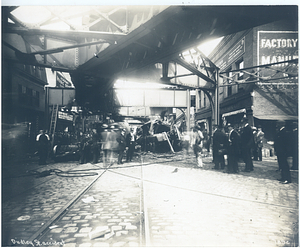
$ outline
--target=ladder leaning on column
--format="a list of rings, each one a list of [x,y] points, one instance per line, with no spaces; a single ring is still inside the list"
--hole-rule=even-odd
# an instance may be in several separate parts
[[[49,137],[51,137],[51,149],[53,148],[54,142],[54,136],[57,122],[58,108],[58,103],[57,105],[53,105],[52,110],[51,120],[50,124],[49,133]]]

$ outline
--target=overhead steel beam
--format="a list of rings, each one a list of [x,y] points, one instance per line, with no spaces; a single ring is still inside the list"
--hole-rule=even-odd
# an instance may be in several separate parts
[[[110,42],[102,40],[100,41],[84,43],[73,45],[61,47],[51,49],[43,50],[45,51],[40,51],[29,53],[29,54],[33,55],[40,54],[40,55],[56,53],[63,52],[65,50],[72,49],[80,47],[88,46],[97,44],[106,43],[110,43]]]
[[[126,30],[125,30],[112,20],[106,15],[107,14],[102,13],[96,9],[94,10],[102,17],[106,20],[108,21],[120,31],[123,33],[125,33],[128,31]]]
[[[178,57],[178,58],[174,60],[175,62],[179,64],[193,73],[206,81],[211,83],[214,84],[215,84],[215,81],[214,81],[202,73],[197,69],[190,64],[184,60]]]
[[[101,32],[91,31],[67,30],[64,31],[60,30],[50,30],[30,28],[31,29],[25,28],[20,28],[14,27],[8,28],[4,27],[2,31],[4,33],[15,33],[21,35],[48,35],[54,37],[77,40],[89,38],[102,39],[113,41],[117,41],[121,38],[127,35],[124,34],[118,33]]]

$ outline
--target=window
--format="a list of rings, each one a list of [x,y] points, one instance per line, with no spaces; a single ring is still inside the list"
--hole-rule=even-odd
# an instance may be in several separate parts
[[[241,60],[237,63],[236,67],[237,66],[236,68],[239,69],[244,69],[244,62],[245,61]],[[241,72],[238,73],[238,80],[239,80],[243,79],[244,74],[245,73],[241,71]]]
[[[18,101],[20,105],[31,106],[35,107],[39,107],[39,100],[40,102],[39,92],[30,88],[28,88],[24,86],[19,84],[18,87]]]
[[[34,90],[33,91],[33,106],[35,107],[39,107],[39,100],[40,102],[39,96],[39,92]]]
[[[22,105],[26,104],[26,87],[22,85],[19,84],[18,87],[18,100],[19,104],[23,104]]]
[[[244,69],[244,61],[243,59],[239,61],[236,63],[237,70],[238,69]],[[238,75],[238,80],[242,80],[244,76],[244,72],[239,72]],[[239,93],[242,89],[243,91],[243,84],[239,84],[238,87],[238,91]]]
[[[229,84],[232,84],[232,79],[231,81],[233,74],[231,71],[232,68],[231,67],[227,70],[226,75],[227,79],[228,78],[226,81],[226,84],[228,84],[227,89],[227,97],[231,96],[232,94],[232,85]]]

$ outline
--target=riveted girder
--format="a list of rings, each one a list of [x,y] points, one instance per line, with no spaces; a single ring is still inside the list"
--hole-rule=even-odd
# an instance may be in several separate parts
[[[7,7],[2,7],[3,31],[2,40],[5,47],[4,52],[4,58],[17,62],[47,67],[53,70],[68,71],[76,82],[74,87],[82,89],[91,82],[103,91],[112,87],[112,81],[119,77],[143,76],[151,71],[152,78],[180,86],[190,87],[184,80],[192,79],[198,82],[192,87],[213,90],[216,82],[215,73],[216,69],[202,56],[197,56],[201,61],[197,67],[193,61],[188,61],[181,55],[183,51],[195,47],[208,40],[224,36],[267,23],[286,18],[298,18],[297,6],[204,6],[198,5],[196,6],[69,6],[61,8],[57,6],[48,6],[42,7],[46,13],[43,18],[34,24],[27,23],[17,18],[14,14],[18,9]],[[49,29],[50,26],[57,24],[61,27],[68,27],[64,30]],[[178,74],[179,68],[184,68],[186,73]],[[184,78],[185,74],[190,75]]]

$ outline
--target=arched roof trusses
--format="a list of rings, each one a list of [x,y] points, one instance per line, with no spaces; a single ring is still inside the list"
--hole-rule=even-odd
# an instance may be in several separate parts
[[[194,74],[204,76],[178,57],[183,51],[210,39],[217,38],[256,26],[284,18],[290,18],[297,15],[297,6],[207,6],[196,5],[194,6],[64,6],[60,8],[56,6],[45,6],[48,14],[43,19],[36,23],[30,24],[16,18],[13,14],[14,7],[3,7],[4,19],[3,33],[22,35],[26,41],[32,45],[32,52],[36,59],[37,64],[54,69],[66,68],[64,70],[76,71],[102,78],[110,78],[122,74],[129,74],[133,71],[158,63],[165,64],[174,60],[190,70]],[[70,27],[68,31],[41,29],[41,27],[60,22]],[[82,17],[80,25],[73,24],[71,20]],[[61,64],[58,68],[54,61]],[[18,47],[8,42],[18,50]],[[35,35],[35,38],[28,38]],[[4,20],[8,18],[10,22]]]

